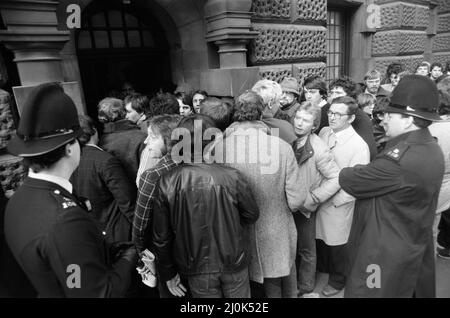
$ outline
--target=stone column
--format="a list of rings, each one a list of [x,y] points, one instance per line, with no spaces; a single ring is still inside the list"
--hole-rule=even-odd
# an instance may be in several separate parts
[[[259,78],[259,67],[247,67],[247,50],[246,46],[250,40],[256,37],[258,32],[251,30],[251,0],[209,0],[204,6],[207,32],[206,37],[206,41],[210,43],[214,43],[218,48],[220,68],[206,71],[202,73],[201,80],[202,85],[211,95],[224,96],[235,96],[250,88]]]
[[[8,49],[13,50],[22,86],[29,86],[52,81],[63,82],[64,79],[61,67],[61,59],[60,52],[64,45],[69,39],[70,31],[60,31],[56,28],[58,24],[56,12],[58,1],[16,0],[2,0],[0,3],[0,11],[7,30],[0,30],[0,41],[4,43]]]
[[[64,45],[69,39],[70,32],[57,30],[57,18],[56,11],[58,2],[47,0],[0,0],[0,13],[7,30],[0,30],[0,41],[10,50],[14,53],[14,61],[17,65],[21,86],[33,86],[47,82],[64,82],[64,78],[62,73],[60,52]],[[0,182],[7,197],[11,196],[16,188],[20,185],[25,175],[25,171],[21,163],[23,159],[2,153],[0,155]],[[1,117],[0,148],[3,148],[13,132],[13,123],[10,114],[11,101],[13,97],[0,89],[0,113]]]

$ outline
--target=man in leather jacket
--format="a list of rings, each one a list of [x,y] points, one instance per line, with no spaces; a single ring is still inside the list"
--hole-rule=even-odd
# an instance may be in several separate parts
[[[183,158],[194,158],[194,162],[184,159],[183,163],[163,175],[159,182],[154,212],[153,241],[157,258],[157,266],[162,280],[167,282],[168,289],[175,296],[184,296],[186,289],[180,281],[180,275],[187,279],[192,296],[198,298],[205,297],[250,298],[250,291],[248,269],[248,236],[247,225],[254,223],[259,216],[259,210],[249,186],[240,174],[238,170],[215,163],[205,163],[201,155],[208,141],[197,144],[206,129],[215,127],[212,119],[204,115],[198,114],[182,119],[176,130],[183,133],[183,143],[188,139],[193,141],[183,144]],[[177,160],[173,150],[179,147],[173,146],[172,153],[173,160]]]

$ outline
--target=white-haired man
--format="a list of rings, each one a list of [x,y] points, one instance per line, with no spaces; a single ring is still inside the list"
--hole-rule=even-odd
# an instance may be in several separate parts
[[[279,110],[280,106],[280,101],[282,97],[283,93],[281,86],[277,83],[270,80],[264,79],[257,82],[252,88],[252,90],[262,97],[264,102],[265,108],[262,117],[262,121],[270,128],[274,128],[279,129],[278,134],[279,137],[288,143],[291,144],[296,140],[296,136],[293,127],[289,122],[280,119],[274,118],[275,113]]]

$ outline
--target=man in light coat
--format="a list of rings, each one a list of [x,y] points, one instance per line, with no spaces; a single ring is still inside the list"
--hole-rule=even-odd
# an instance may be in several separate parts
[[[322,203],[316,198],[321,204],[317,212],[316,229],[318,264],[318,270],[330,273],[329,280],[322,292],[327,297],[332,296],[340,292],[345,287],[345,245],[348,240],[353,214],[355,199],[341,188],[332,198]],[[367,143],[356,133],[351,124],[354,120],[358,107],[354,99],[347,96],[334,98],[328,111],[329,127],[325,127],[321,130],[319,135],[330,147],[339,168],[350,167],[360,164],[366,164],[370,162],[370,152]]]

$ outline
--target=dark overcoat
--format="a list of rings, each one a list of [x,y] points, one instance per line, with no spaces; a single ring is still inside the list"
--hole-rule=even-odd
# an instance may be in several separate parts
[[[92,208],[90,212],[101,224],[106,233],[106,237],[109,242],[126,241],[131,241],[131,228],[133,220],[136,197],[136,188],[135,184],[129,181],[124,169],[119,160],[109,153],[95,146],[87,145],[82,148],[80,163],[78,167],[72,175],[70,180],[73,185],[75,193],[80,197],[85,198],[89,200]]]
[[[8,202],[5,217],[5,234],[7,242],[15,258],[26,274],[40,297],[119,297],[124,295],[130,283],[130,278],[135,265],[123,258],[114,263],[111,257],[110,250],[98,225],[83,207],[79,200],[66,190],[55,183],[33,178],[26,178],[23,184]]]
[[[99,141],[99,146],[119,159],[125,170],[130,181],[134,183],[135,182],[140,160],[141,153],[145,146],[144,142],[147,136],[146,133],[142,132],[139,127],[126,119],[125,119],[105,124],[103,134]]]
[[[430,297],[435,297],[435,268],[432,229],[439,193],[444,171],[444,159],[442,151],[427,128],[400,135],[387,144],[385,150],[381,153],[368,165],[359,165],[352,168],[341,169],[339,180],[342,189],[357,199],[348,246],[348,274],[344,297]]]

